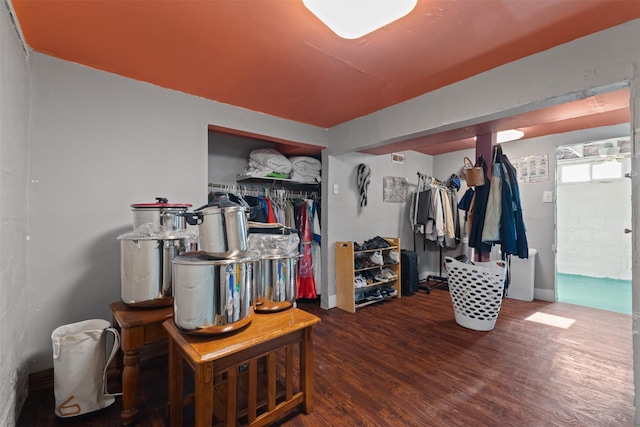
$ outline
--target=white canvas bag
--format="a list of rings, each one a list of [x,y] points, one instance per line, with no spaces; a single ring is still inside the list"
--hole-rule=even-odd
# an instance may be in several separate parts
[[[64,418],[81,415],[104,408],[114,403],[116,394],[107,394],[106,373],[107,367],[119,349],[120,343],[120,338],[116,329],[112,328],[108,321],[100,319],[92,319],[58,327],[51,335],[53,348],[54,376],[55,415]],[[114,336],[114,342],[108,359],[106,355],[107,332],[112,332]]]

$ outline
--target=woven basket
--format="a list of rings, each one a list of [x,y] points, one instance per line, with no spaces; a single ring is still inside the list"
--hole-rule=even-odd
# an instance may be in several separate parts
[[[505,261],[480,262],[473,265],[460,262],[450,257],[445,257],[449,288],[454,310],[455,319],[458,324],[467,328],[480,331],[489,331],[494,328],[501,305],[507,268]]]

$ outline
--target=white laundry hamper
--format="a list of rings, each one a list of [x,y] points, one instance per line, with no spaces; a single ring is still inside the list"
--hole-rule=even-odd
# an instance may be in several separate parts
[[[78,416],[104,408],[114,403],[115,396],[122,393],[111,394],[107,393],[106,374],[107,367],[119,349],[120,341],[118,331],[111,327],[110,321],[101,319],[92,319],[57,327],[51,335],[53,349],[54,375],[55,415],[62,418]],[[112,348],[107,358],[107,332],[113,333],[114,337]]]
[[[467,264],[450,257],[445,257],[445,264],[447,272],[449,290],[453,306],[455,319],[458,324],[469,329],[480,331],[489,331],[494,328],[500,310],[503,297],[507,266],[506,262],[500,260],[488,262],[478,262],[474,264]]]

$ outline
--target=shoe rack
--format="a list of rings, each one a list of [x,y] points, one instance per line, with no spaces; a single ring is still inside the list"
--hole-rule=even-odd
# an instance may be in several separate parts
[[[401,298],[400,238],[384,238],[391,246],[387,248],[380,248],[361,250],[355,250],[355,242],[336,242],[336,302],[338,308],[353,313],[358,309],[368,305],[392,299]],[[386,281],[375,280],[361,287],[356,287],[355,281],[356,275],[363,274],[376,275],[386,269],[391,270],[396,278]],[[361,297],[372,291],[384,289],[386,286],[395,289],[396,296],[369,300]],[[381,265],[364,265],[359,261],[356,269],[356,261],[369,257],[378,250],[386,262]],[[392,251],[397,252],[398,263],[388,263],[388,254]]]

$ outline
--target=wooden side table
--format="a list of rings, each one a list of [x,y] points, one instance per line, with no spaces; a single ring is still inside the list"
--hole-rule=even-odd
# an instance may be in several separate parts
[[[227,426],[235,426],[240,412],[250,426],[259,426],[273,422],[298,405],[302,405],[303,412],[307,414],[313,411],[313,358],[312,327],[321,321],[318,317],[296,308],[292,308],[281,312],[255,315],[251,323],[245,328],[229,334],[205,337],[188,335],[179,330],[172,319],[162,323],[169,335],[169,414],[171,426],[180,427],[183,423],[183,405],[195,401],[195,426],[212,426],[214,412],[214,392],[222,386],[222,393],[225,397],[226,407],[219,416]],[[183,359],[194,372],[194,395],[185,397],[183,387],[184,378]],[[284,389],[278,402],[277,395],[277,354],[285,354]],[[299,386],[296,392],[294,383],[294,345],[299,345]],[[259,367],[264,360],[265,387],[259,388]],[[240,396],[239,376],[246,374],[246,395]],[[246,408],[237,408],[237,402],[246,399]],[[260,394],[267,394],[262,404]],[[259,407],[263,411],[258,414]]]
[[[138,413],[138,387],[140,364],[140,350],[144,345],[160,341],[167,338],[166,332],[161,323],[173,317],[173,307],[152,308],[138,309],[129,307],[120,301],[109,304],[113,314],[113,325],[120,330],[121,340],[121,349],[124,354],[123,359],[122,379],[123,397],[123,409],[121,417],[125,425],[135,423]]]

